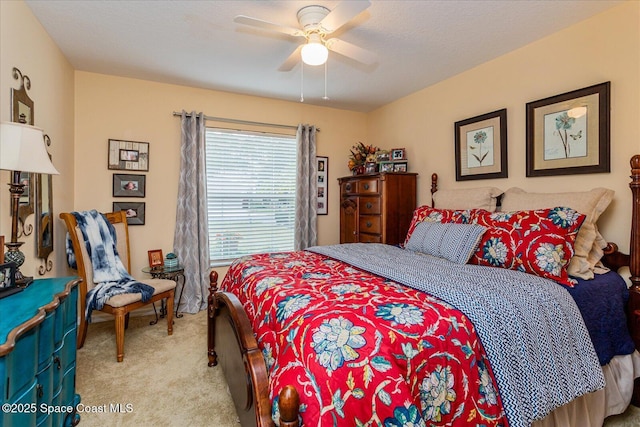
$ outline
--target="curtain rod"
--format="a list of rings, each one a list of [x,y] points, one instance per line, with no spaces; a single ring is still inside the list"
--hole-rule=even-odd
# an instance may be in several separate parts
[[[297,131],[297,126],[259,122],[242,120],[225,118],[208,116],[205,115],[205,119],[208,120],[222,122],[238,124],[252,125],[272,127],[291,129],[296,129]],[[174,110],[173,115],[176,116],[180,116],[183,114],[175,111]],[[189,113],[185,114],[189,117],[192,115]],[[321,130],[317,127],[316,130],[318,132]]]

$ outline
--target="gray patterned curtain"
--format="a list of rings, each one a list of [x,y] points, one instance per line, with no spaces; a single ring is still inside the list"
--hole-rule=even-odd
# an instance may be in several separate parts
[[[302,250],[317,244],[317,171],[316,148],[316,128],[312,126],[299,124],[297,131],[297,178],[296,201],[295,235],[294,246],[295,250]]]
[[[183,109],[181,119],[181,162],[177,203],[176,224],[174,238],[174,250],[185,271],[185,282],[180,311],[194,313],[206,309],[209,279],[209,248],[207,218],[206,173],[205,164],[205,114],[196,112],[186,113]]]

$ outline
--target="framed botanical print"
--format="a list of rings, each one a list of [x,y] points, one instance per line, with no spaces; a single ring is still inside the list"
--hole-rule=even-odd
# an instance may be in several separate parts
[[[454,126],[455,132],[456,181],[499,178],[508,178],[507,165],[507,109],[502,109],[496,111],[456,122]]]
[[[610,81],[536,101],[526,103],[526,167],[526,176],[530,177],[574,174],[610,172]]]

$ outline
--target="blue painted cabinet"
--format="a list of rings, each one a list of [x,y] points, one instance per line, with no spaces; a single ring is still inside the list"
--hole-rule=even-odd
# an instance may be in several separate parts
[[[74,410],[81,399],[75,392],[78,279],[72,277],[35,280],[28,288],[19,293],[0,299],[0,393],[2,405],[0,413],[0,427],[47,426],[69,426],[79,422],[79,416]]]

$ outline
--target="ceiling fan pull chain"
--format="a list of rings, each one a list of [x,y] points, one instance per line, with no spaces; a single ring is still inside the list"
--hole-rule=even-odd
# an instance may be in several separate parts
[[[300,102],[304,102],[303,89],[303,85],[304,79],[303,81],[304,73],[304,64],[301,60],[301,89]]]
[[[329,98],[327,95],[327,79],[328,61],[326,61],[324,65],[324,72],[325,76],[324,83],[324,93],[323,100],[329,100]]]

